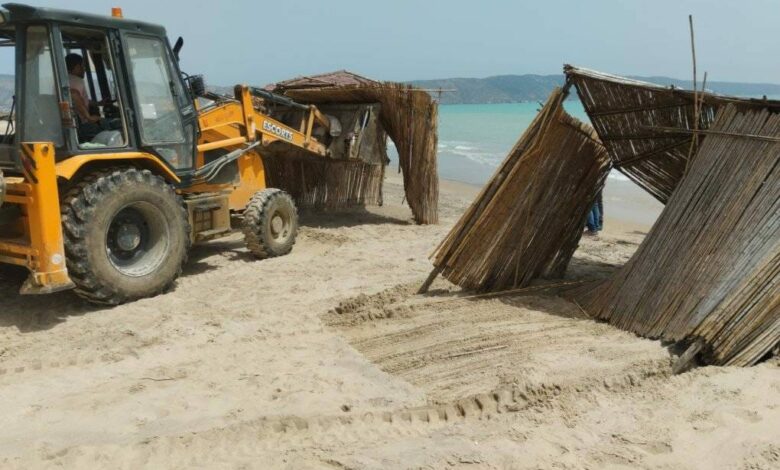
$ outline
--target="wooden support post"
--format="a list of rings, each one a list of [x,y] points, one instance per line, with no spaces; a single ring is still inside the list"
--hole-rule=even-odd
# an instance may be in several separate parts
[[[692,368],[694,362],[696,357],[704,348],[704,340],[698,339],[688,347],[688,348],[677,360],[673,365],[672,372],[676,375],[684,372]]]
[[[436,278],[441,272],[441,268],[435,267],[431,272],[428,277],[418,290],[416,294],[422,294],[426,293]]]

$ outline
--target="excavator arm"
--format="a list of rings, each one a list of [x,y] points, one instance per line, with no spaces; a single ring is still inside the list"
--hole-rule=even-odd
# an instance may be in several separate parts
[[[331,156],[328,147],[312,135],[315,125],[330,129],[330,120],[314,106],[297,103],[284,96],[276,95],[263,90],[238,84],[235,88],[235,100],[213,95],[203,96],[217,100],[215,104],[199,110],[200,137],[195,160],[195,168],[179,175],[181,182],[178,189],[185,193],[218,192],[230,188],[229,205],[231,210],[243,210],[253,195],[258,191],[266,188],[265,169],[261,156],[264,148],[274,143],[280,142],[303,150],[315,158],[327,158]],[[302,111],[300,124],[296,129],[256,109],[253,98],[261,98],[267,103],[273,103]],[[230,164],[237,172],[232,184],[226,183],[224,177],[219,177]]]
[[[315,122],[329,130],[330,120],[313,105],[304,105],[260,89],[240,85],[236,87],[236,100],[222,103],[201,113],[199,120],[201,132],[207,138],[198,145],[198,152],[205,152],[211,150],[251,144],[258,141],[263,146],[280,141],[305,150],[315,155],[329,157],[327,148],[312,136]],[[293,128],[257,110],[253,104],[253,96],[303,110],[304,117],[298,130]]]

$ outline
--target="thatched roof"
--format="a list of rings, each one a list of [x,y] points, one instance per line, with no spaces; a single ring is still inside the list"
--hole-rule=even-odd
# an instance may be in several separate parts
[[[692,133],[687,131],[694,129],[694,92],[635,80],[567,65],[563,68],[568,82],[574,85],[593,126],[609,152],[613,166],[646,190],[661,202],[666,203],[683,176],[691,148]],[[698,129],[708,129],[713,122],[716,112],[723,106],[730,103],[741,109],[768,109],[773,112],[780,112],[780,101],[739,98],[699,92],[698,97],[702,102]]]
[[[332,87],[357,86],[369,86],[378,85],[379,82],[346,70],[340,70],[331,72],[309,76],[301,76],[290,79],[266,86],[269,90],[282,93],[286,90],[301,89]]]

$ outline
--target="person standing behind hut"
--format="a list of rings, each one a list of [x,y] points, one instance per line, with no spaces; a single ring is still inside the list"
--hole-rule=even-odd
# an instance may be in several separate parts
[[[588,214],[586,223],[587,233],[593,235],[597,234],[603,227],[603,202],[602,193],[600,190],[597,194],[596,199]]]

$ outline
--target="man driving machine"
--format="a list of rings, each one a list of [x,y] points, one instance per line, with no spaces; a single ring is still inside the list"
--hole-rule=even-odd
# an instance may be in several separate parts
[[[94,109],[97,110],[97,106],[107,105],[114,101],[108,97],[100,102],[93,102],[89,100],[84,81],[85,73],[84,60],[81,55],[74,53],[70,53],[65,58],[67,68],[69,75],[69,83],[73,104],[77,114],[79,142],[90,142],[96,135],[105,130],[115,129],[116,127],[112,126],[97,113],[90,112]]]

